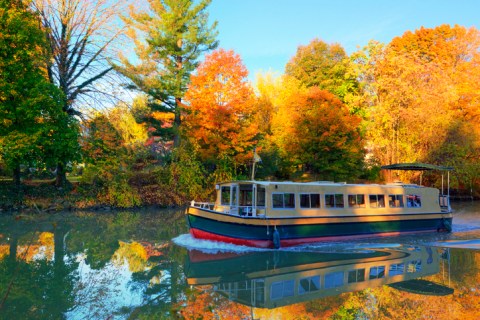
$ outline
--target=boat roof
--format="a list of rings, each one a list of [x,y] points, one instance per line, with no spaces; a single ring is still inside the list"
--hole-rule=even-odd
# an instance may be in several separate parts
[[[441,171],[451,171],[455,169],[453,167],[441,166],[431,164],[419,163],[397,163],[399,164],[394,164],[382,166],[381,169],[390,170],[403,170],[424,171],[436,170]]]
[[[217,184],[217,185],[234,184],[254,184],[266,186],[275,185],[299,185],[306,186],[304,185],[320,186],[324,186],[328,185],[333,186],[340,186],[344,185],[353,186],[371,186],[394,187],[406,187],[421,188],[425,187],[415,184],[409,184],[401,182],[396,182],[384,184],[351,184],[344,182],[322,181],[303,182],[285,181],[268,181],[246,180],[238,180],[236,181],[225,181]]]

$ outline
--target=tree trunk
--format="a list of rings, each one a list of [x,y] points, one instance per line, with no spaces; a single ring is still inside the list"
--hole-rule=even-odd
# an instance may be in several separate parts
[[[9,258],[12,265],[15,265],[17,259],[18,241],[18,235],[14,233],[13,232],[10,236],[9,253]]]
[[[174,147],[179,147],[180,145],[180,136],[181,116],[181,98],[176,97],[178,98],[175,98],[175,105],[176,103],[174,122]]]
[[[20,174],[20,166],[18,165],[17,164],[13,170],[13,179],[14,185],[18,188],[19,188],[21,183]]]
[[[55,186],[59,187],[63,187],[66,181],[66,174],[65,169],[63,164],[59,162],[57,165],[56,175],[56,179]]]

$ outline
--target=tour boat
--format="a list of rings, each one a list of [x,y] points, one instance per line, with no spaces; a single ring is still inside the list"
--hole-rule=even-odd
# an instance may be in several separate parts
[[[349,239],[370,236],[389,236],[407,233],[451,231],[452,225],[452,212],[449,201],[449,197],[438,189],[414,184],[397,183],[385,184],[351,184],[325,181],[311,182],[289,182],[248,180],[220,183],[216,185],[216,201],[212,203],[192,201],[186,212],[187,220],[191,235],[195,238],[263,248],[278,248],[314,242]]]
[[[429,295],[446,295],[454,293],[452,288],[419,278],[439,274],[441,262],[448,257],[448,249],[419,246],[400,245],[387,247],[376,246],[340,252],[326,252],[286,250],[252,251],[244,253],[235,253],[229,252],[211,253],[194,250],[189,250],[184,270],[188,284],[194,286],[212,285],[214,291],[236,302],[249,306],[263,308],[273,308],[338,295],[342,293],[353,292],[388,285],[403,291]]]

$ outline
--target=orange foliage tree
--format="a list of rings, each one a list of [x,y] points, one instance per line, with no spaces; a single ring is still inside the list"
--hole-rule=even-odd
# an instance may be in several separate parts
[[[362,141],[359,128],[361,118],[350,114],[346,106],[330,92],[312,86],[306,94],[298,97],[298,112],[292,115],[294,125],[287,148],[308,170],[315,174],[319,174],[322,179],[345,179],[357,176],[362,170],[364,154]]]
[[[199,153],[202,160],[208,162],[217,164],[221,161],[225,161],[239,165],[247,164],[252,157],[251,152],[257,140],[258,127],[254,120],[255,97],[252,89],[247,81],[248,73],[239,56],[232,51],[219,49],[206,56],[205,61],[199,67],[196,74],[191,76],[191,83],[185,96],[187,114],[184,121],[186,129],[185,134],[199,145]]]
[[[413,32],[408,31],[400,37],[395,38],[386,47],[371,42],[362,56],[355,54],[357,65],[363,70],[359,73],[363,83],[365,104],[368,105],[370,120],[368,139],[371,143],[373,154],[384,164],[399,162],[431,162],[454,166],[461,176],[474,176],[475,172],[468,172],[462,168],[470,168],[472,164],[477,163],[480,138],[478,105],[480,88],[480,32],[474,28],[467,29],[460,26],[442,25],[432,29],[422,28]],[[476,167],[476,172],[476,176],[480,173],[480,167]]]

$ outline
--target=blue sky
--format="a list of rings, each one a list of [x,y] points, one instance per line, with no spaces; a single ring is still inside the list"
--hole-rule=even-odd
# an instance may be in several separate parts
[[[364,46],[372,39],[385,43],[409,30],[414,31],[422,26],[430,28],[443,24],[458,25],[480,29],[480,0],[383,0],[328,0],[213,0],[208,9],[211,21],[218,20],[220,47],[233,50],[240,55],[252,78],[258,72],[270,70],[283,73],[285,65],[295,53],[298,46],[308,44],[314,37],[329,43],[339,42],[349,54]]]

